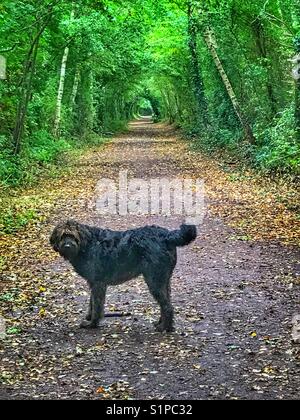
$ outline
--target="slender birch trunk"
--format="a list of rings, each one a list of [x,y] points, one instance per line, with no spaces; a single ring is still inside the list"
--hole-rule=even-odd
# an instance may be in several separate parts
[[[70,100],[70,105],[73,109],[74,103],[75,105],[76,97],[78,92],[78,88],[80,80],[80,70],[77,66],[74,78],[73,86],[71,95]]]
[[[58,92],[56,105],[56,109],[54,123],[54,127],[53,132],[54,136],[58,138],[60,134],[61,117],[62,109],[62,103],[64,91],[66,75],[66,71],[68,58],[70,49],[69,50],[69,46],[65,46],[64,52],[62,60],[60,72],[60,76]],[[70,20],[71,22],[74,18],[75,12],[74,8],[74,4],[73,2]]]
[[[60,73],[60,78],[58,92],[57,99],[55,116],[53,133],[55,137],[59,137],[60,131],[61,116],[62,106],[62,102],[64,91],[65,82],[66,74],[66,69],[69,52],[69,47],[66,47],[63,55]]]
[[[244,115],[239,102],[235,93],[232,85],[228,77],[221,61],[219,57],[217,52],[215,38],[212,29],[207,28],[204,34],[204,38],[208,48],[211,53],[214,62],[220,75],[232,104],[235,112],[239,119],[244,131],[247,138],[250,143],[255,144],[256,140],[253,133],[252,129],[245,115]]]
[[[297,50],[298,54],[294,57],[292,61],[294,66],[293,69],[293,76],[295,80],[295,112],[294,110],[295,124],[296,136],[299,141],[300,139],[300,36],[299,39],[299,49]]]

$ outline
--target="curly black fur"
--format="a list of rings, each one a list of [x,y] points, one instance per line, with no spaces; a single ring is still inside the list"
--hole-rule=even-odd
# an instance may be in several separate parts
[[[104,314],[104,305],[107,286],[120,284],[137,277],[143,275],[151,293],[160,306],[161,312],[160,320],[157,325],[158,331],[173,331],[173,309],[170,298],[170,280],[177,261],[176,247],[187,245],[196,239],[197,233],[195,226],[184,225],[178,230],[172,231],[156,226],[150,226],[121,232],[87,226],[71,220],[60,224],[55,228],[50,239],[53,249],[70,262],[78,274],[87,280],[91,290],[91,294],[89,310],[86,320],[80,325],[85,328],[96,328]]]

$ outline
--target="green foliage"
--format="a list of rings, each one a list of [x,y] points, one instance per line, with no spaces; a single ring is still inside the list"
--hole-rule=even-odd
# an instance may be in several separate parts
[[[255,156],[257,165],[263,169],[269,171],[284,172],[288,171],[291,173],[298,175],[300,174],[300,145],[295,138],[295,134],[294,127],[295,127],[294,114],[292,109],[287,109],[282,114],[275,125],[265,130],[262,136],[264,138],[262,144],[257,149],[256,156]]]
[[[67,169],[66,161],[82,149],[100,145],[105,143],[109,137],[100,136],[96,133],[91,132],[80,138],[76,137],[67,139],[54,139],[49,132],[42,130],[35,133],[26,143],[23,151],[21,155],[16,156],[12,154],[5,140],[2,143],[3,147],[0,153],[0,188],[4,189],[8,187],[17,187],[23,185],[30,185],[36,182],[41,175],[54,176],[62,172],[60,168]],[[118,126],[114,127],[116,131],[124,130],[126,126],[125,122],[118,122]]]
[[[0,295],[0,301],[5,302],[13,302],[15,298],[15,297],[13,293],[7,293]]]
[[[6,264],[6,257],[2,256],[0,256],[0,270],[3,270]]]
[[[63,139],[57,140],[55,141],[48,132],[42,130],[34,133],[27,141],[21,155],[15,156],[12,152],[9,144],[5,137],[0,137],[0,144],[1,148],[0,155],[0,186],[17,186],[21,184],[30,184],[42,173],[47,169],[50,169],[50,164],[54,163],[61,154],[71,149],[71,145]]]
[[[7,329],[6,332],[9,335],[16,335],[21,333],[22,331],[22,329],[18,327],[11,327]]]
[[[170,121],[182,127],[187,136],[192,139],[193,148],[212,152],[223,150],[237,156],[242,163],[253,164],[264,171],[299,174],[300,149],[296,134],[297,121],[295,120],[297,106],[294,85],[291,76],[291,65],[289,60],[298,49],[299,13],[298,2],[286,0],[278,2],[268,2],[257,0],[251,4],[237,0],[227,0],[203,2],[193,0],[184,2],[170,1],[168,6],[177,5],[161,21],[151,36],[150,43],[158,72],[152,80],[152,86],[159,87],[163,109],[162,114]],[[224,71],[230,82],[240,108],[253,130],[256,138],[255,144],[248,144],[239,119],[234,111],[231,100],[205,40],[205,31],[207,27],[213,28],[216,49]],[[207,123],[203,125],[203,120],[196,105],[193,89],[193,81],[191,67],[193,63],[191,45],[187,40],[193,36],[188,27],[188,17],[197,29],[197,37],[194,41],[198,58],[197,69],[204,85],[204,94],[207,104]]]
[[[159,2],[152,0],[89,0],[50,2],[3,0],[0,6],[0,52],[8,60],[7,80],[0,80],[0,183],[2,187],[32,182],[66,152],[96,143],[108,134],[126,129],[127,122],[141,113],[153,113],[154,121],[164,120],[181,128],[193,141],[193,147],[210,151],[227,150],[265,170],[298,173],[299,147],[296,140],[300,125],[300,85],[293,83],[290,58],[299,52],[300,15],[299,2],[292,0],[256,0],[250,3],[240,0],[164,0]],[[214,34],[213,44],[222,69],[218,68],[206,37],[208,29]],[[255,134],[255,144],[245,144],[245,121]],[[20,151],[16,146],[16,128],[21,127],[21,140]],[[58,109],[60,109],[59,134],[54,129]],[[34,41],[37,36],[39,40],[34,60]],[[61,63],[67,51],[65,74]],[[61,104],[58,93],[59,85],[63,87]],[[233,99],[233,93],[240,112],[239,117]],[[224,82],[224,73],[231,87]]]
[[[67,151],[71,149],[71,145],[64,139],[54,140],[52,136],[48,132],[44,130],[40,130],[35,133],[30,137],[27,145],[26,146],[26,155],[29,160],[37,162],[40,164],[45,164],[50,163],[56,160],[58,156]]]
[[[42,218],[37,209],[42,205],[42,199],[35,196],[26,195],[20,197],[17,189],[14,194],[9,195],[5,194],[0,198],[0,234],[10,234],[15,232],[25,227],[32,222],[38,221]]]
[[[4,213],[0,214],[0,233],[10,234],[15,232],[27,226],[30,222],[35,220],[37,217],[35,210],[31,209],[26,209],[8,208]]]

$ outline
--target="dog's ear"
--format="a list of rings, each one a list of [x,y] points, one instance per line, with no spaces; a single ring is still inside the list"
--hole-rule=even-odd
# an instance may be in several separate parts
[[[59,251],[59,244],[61,237],[61,227],[59,226],[57,226],[54,230],[50,238],[50,243],[54,251],[57,252]]]
[[[92,237],[92,234],[88,226],[77,224],[77,230],[79,237],[80,241],[79,245],[81,249],[81,250],[85,249]]]

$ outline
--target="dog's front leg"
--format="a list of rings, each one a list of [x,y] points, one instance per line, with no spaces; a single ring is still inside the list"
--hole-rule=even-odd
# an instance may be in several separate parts
[[[81,323],[81,328],[98,328],[100,320],[104,318],[104,308],[106,292],[106,286],[97,284],[92,286],[91,290],[91,294],[89,312],[86,320]]]
[[[104,319],[104,309],[106,294],[107,286],[102,284],[100,284],[95,287],[92,292],[92,305],[91,322],[97,326],[99,325],[100,320]]]

